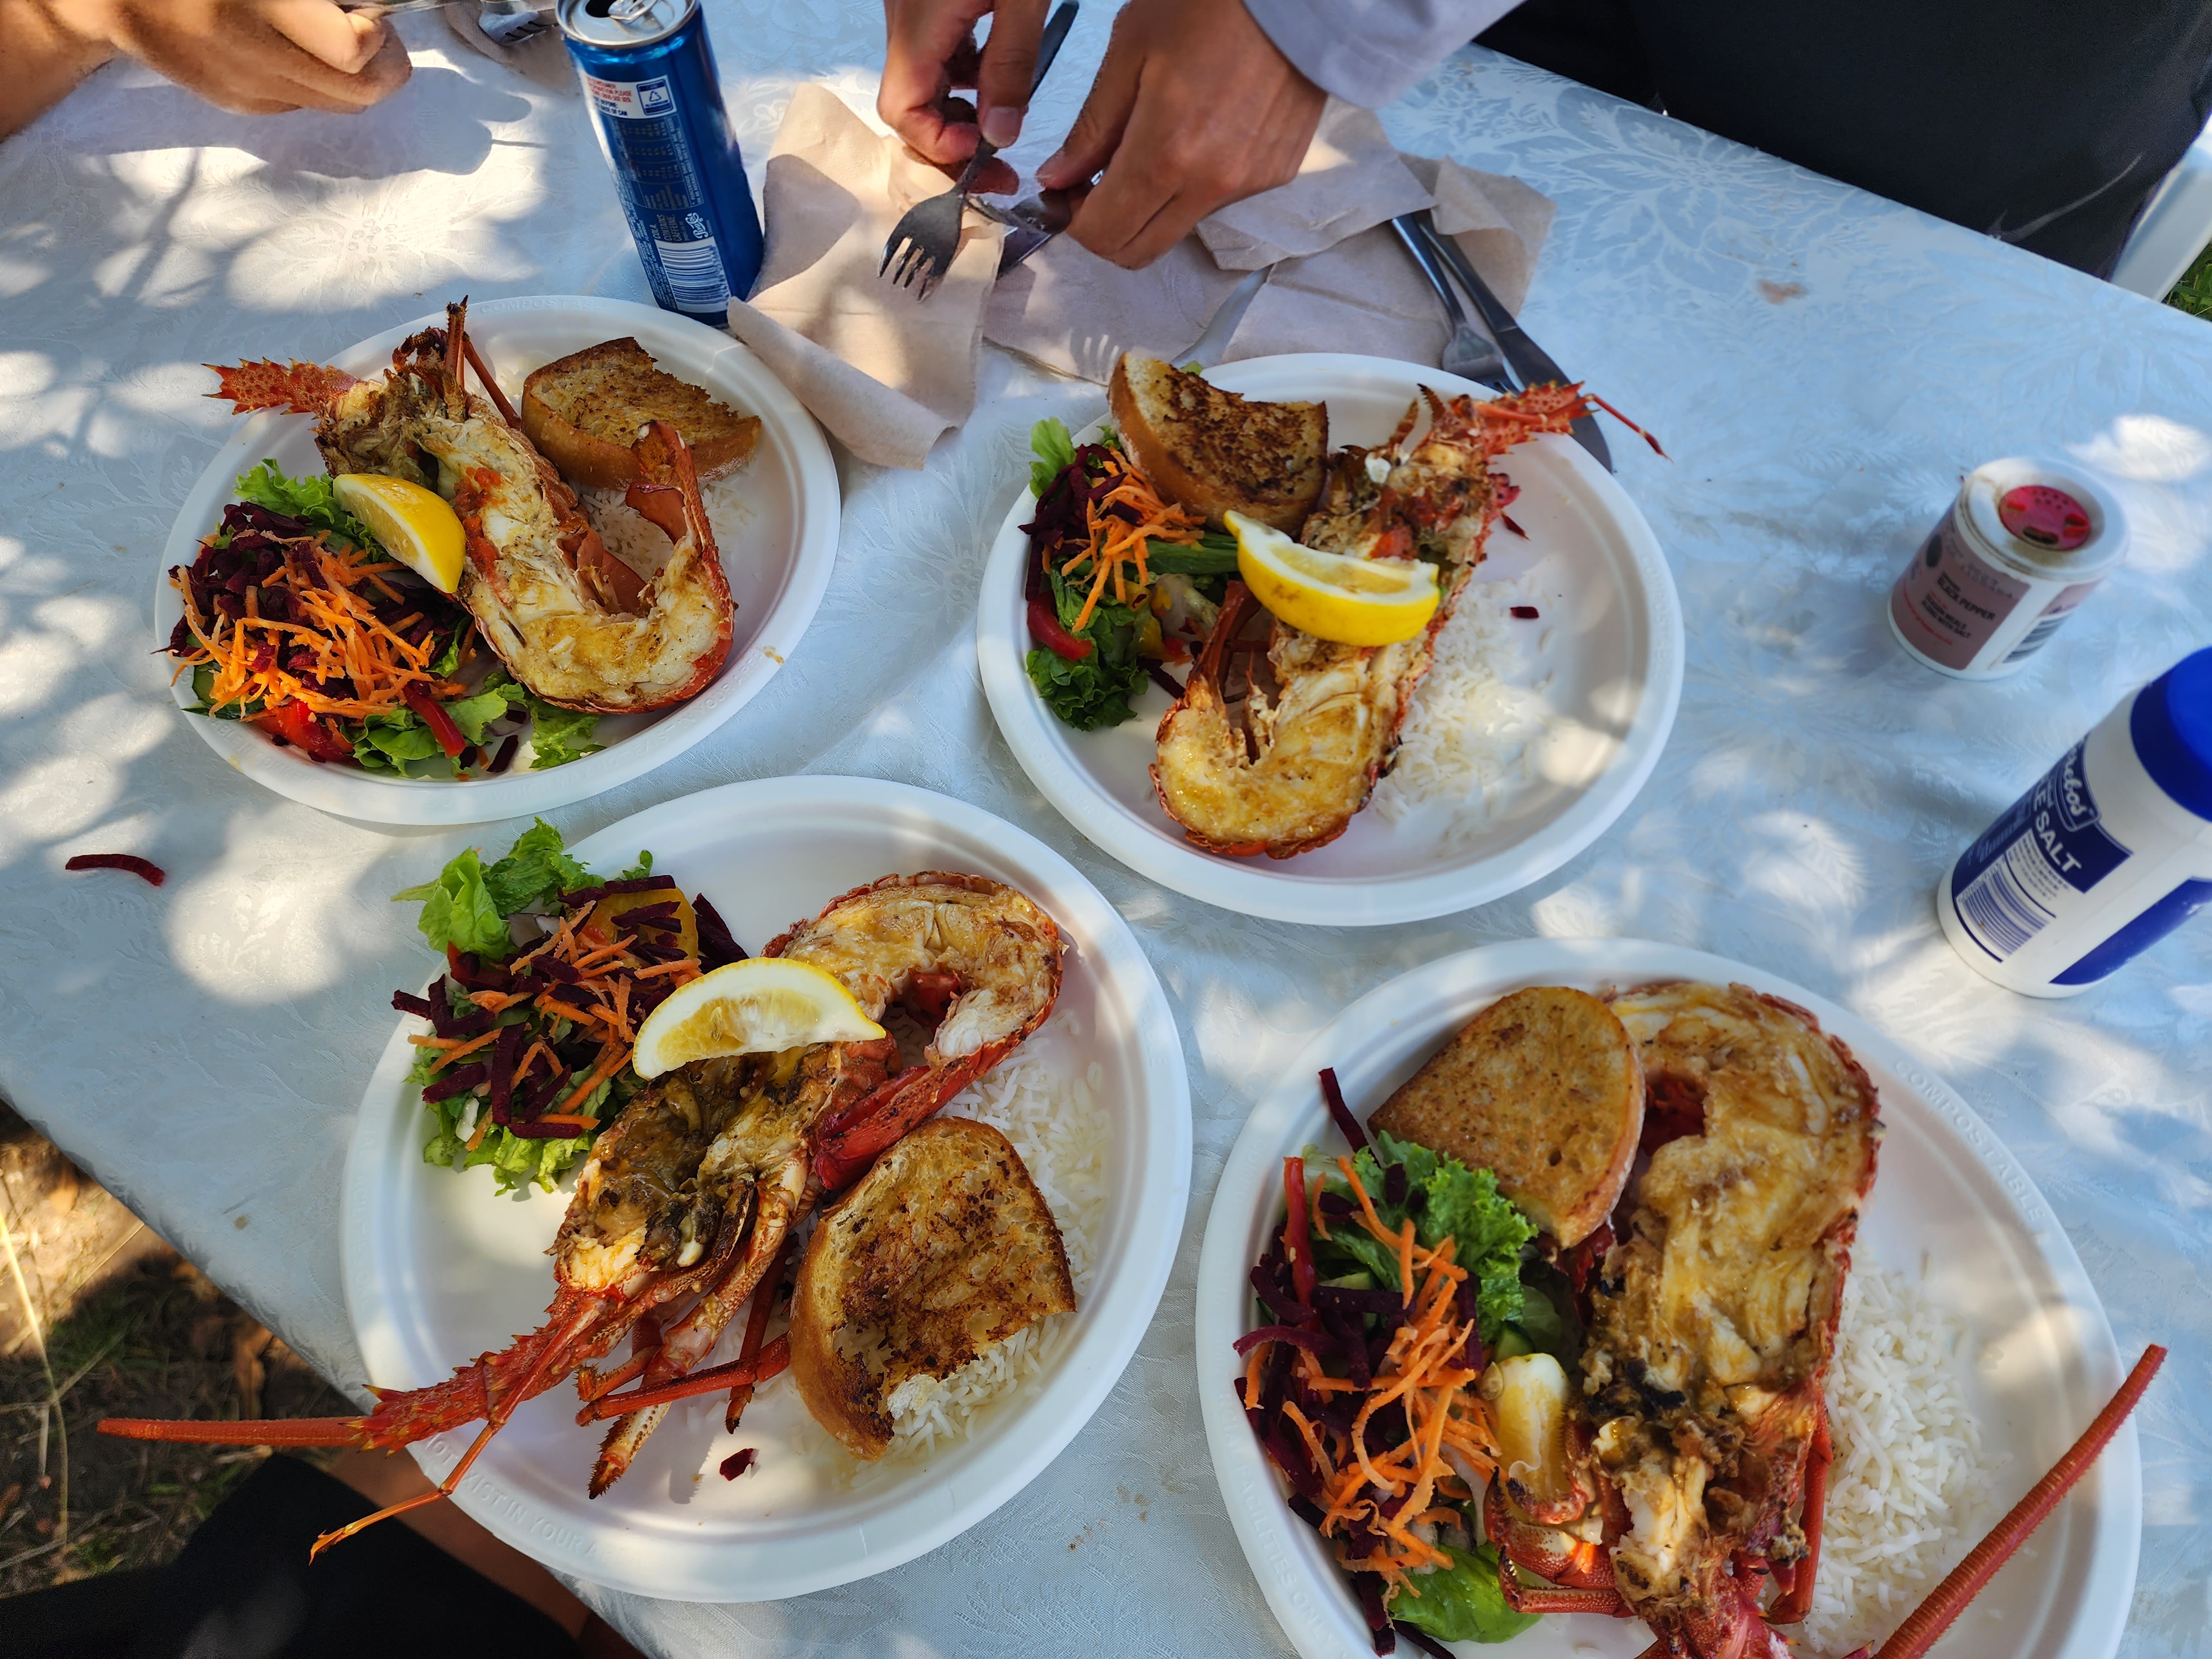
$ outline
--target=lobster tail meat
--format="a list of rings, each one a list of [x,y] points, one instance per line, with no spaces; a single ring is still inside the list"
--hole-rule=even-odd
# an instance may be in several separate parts
[[[621,1477],[698,1366],[749,1299],[778,1288],[769,1274],[798,1224],[822,1198],[861,1176],[877,1155],[1012,1054],[1049,1016],[1060,990],[1064,940],[1052,919],[1018,890],[987,878],[947,872],[889,876],[836,897],[818,915],[771,941],[762,954],[805,962],[837,977],[873,1019],[896,1000],[937,1019],[922,1058],[903,1069],[893,1037],[744,1057],[744,1098],[697,1164],[696,1190],[726,1216],[744,1217],[744,1244],[727,1270],[714,1273],[692,1309],[667,1331],[642,1365],[639,1407],[620,1416],[605,1438],[591,1482],[595,1497]]]
[[[1301,532],[1304,544],[1323,551],[1370,559],[1423,559],[1438,566],[1441,601],[1428,627],[1411,640],[1378,647],[1331,643],[1271,619],[1264,641],[1243,640],[1256,608],[1241,586],[1233,587],[1182,694],[1158,727],[1152,781],[1163,808],[1196,846],[1225,855],[1291,858],[1334,841],[1364,807],[1396,748],[1411,699],[1433,659],[1436,634],[1449,620],[1514,489],[1490,469],[1492,459],[1540,433],[1564,434],[1592,407],[1577,386],[1545,386],[1484,404],[1465,395],[1447,401],[1424,389],[1388,442],[1375,450],[1349,446],[1333,457],[1322,495]],[[1229,673],[1232,659],[1249,663],[1262,642],[1271,692],[1252,672],[1237,696]],[[1430,424],[1417,440],[1412,435],[1425,408]]]
[[[1859,1209],[1874,1178],[1881,1128],[1875,1091],[1858,1063],[1803,1010],[1741,987],[1680,983],[1625,994],[1612,1005],[1637,1042],[1653,1097],[1702,1107],[1698,1129],[1661,1145],[1629,1196],[1628,1224],[1595,1281],[1583,1368],[1597,1461],[1626,1503],[1632,1524],[1611,1549],[1614,1583],[1629,1609],[1649,1622],[1672,1652],[1707,1659],[1785,1651],[1759,1612],[1763,1565],[1790,1576],[1789,1605],[1811,1590],[1803,1515],[1808,1469],[1825,1428],[1822,1397]]]
[[[733,637],[734,606],[690,450],[673,425],[653,421],[634,446],[640,474],[628,503],[670,537],[670,553],[649,581],[612,553],[581,509],[575,494],[529,441],[466,337],[466,301],[448,306],[447,326],[423,330],[401,342],[387,374],[368,381],[318,364],[252,362],[217,368],[220,397],[239,410],[280,409],[316,416],[316,441],[328,471],[398,477],[431,489],[452,503],[462,523],[467,560],[457,595],[506,669],[540,699],[566,708],[599,713],[644,713],[682,702],[705,690],[725,664]],[[491,400],[468,390],[472,364]]]

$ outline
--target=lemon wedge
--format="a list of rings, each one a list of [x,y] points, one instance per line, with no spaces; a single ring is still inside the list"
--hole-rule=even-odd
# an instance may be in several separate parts
[[[650,1012],[639,1030],[632,1063],[640,1077],[650,1079],[695,1060],[751,1053],[775,1052],[821,1042],[866,1041],[883,1037],[884,1029],[869,1018],[841,981],[818,967],[778,958],[754,958],[725,965],[682,987]]]
[[[1436,567],[1419,560],[1370,560],[1307,548],[1280,532],[1232,511],[1224,519],[1237,539],[1239,574],[1263,606],[1288,626],[1328,641],[1359,647],[1378,647],[1410,640],[1427,626],[1441,602]]]
[[[347,472],[332,479],[337,502],[364,523],[384,550],[446,594],[453,594],[460,581],[465,562],[463,526],[451,505],[432,490],[403,478],[373,474]]]

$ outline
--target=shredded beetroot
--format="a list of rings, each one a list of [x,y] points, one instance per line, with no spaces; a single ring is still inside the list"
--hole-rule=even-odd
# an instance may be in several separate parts
[[[520,732],[514,732],[504,738],[488,769],[490,774],[495,775],[504,774],[511,765],[520,739]]]
[[[1332,1120],[1355,1152],[1369,1148],[1370,1140],[1364,1128],[1346,1106],[1334,1068],[1322,1068],[1318,1074],[1323,1097]]]
[[[1522,620],[1534,620],[1539,618],[1540,613],[1536,606],[1529,605],[1517,605],[1510,607],[1510,613],[1514,618]]]
[[[664,877],[644,877],[611,882],[562,893],[560,899],[564,905],[572,907],[595,901],[608,896],[661,890],[680,891],[673,878]]]
[[[1337,1346],[1334,1339],[1322,1331],[1306,1328],[1301,1326],[1270,1325],[1258,1328],[1237,1339],[1234,1346],[1240,1357],[1249,1354],[1252,1348],[1262,1342],[1283,1342],[1321,1354],[1332,1353]]]
[[[1185,690],[1183,684],[1178,681],[1158,662],[1147,660],[1145,665],[1149,677],[1172,697],[1179,701],[1182,698]]]
[[[164,883],[167,872],[149,860],[134,854],[79,854],[68,859],[64,868],[72,872],[100,869],[118,870],[137,875],[157,888]]]
[[[749,1447],[741,1449],[721,1462],[718,1471],[726,1480],[734,1480],[755,1467],[757,1456],[756,1449]]]

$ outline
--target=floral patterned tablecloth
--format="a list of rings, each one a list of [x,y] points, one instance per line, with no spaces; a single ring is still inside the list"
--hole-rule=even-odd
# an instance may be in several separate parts
[[[1256,924],[1168,894],[1101,857],[1031,789],[997,736],[978,687],[970,619],[984,550],[1024,477],[1028,426],[1043,414],[1091,419],[1102,398],[988,352],[978,414],[915,475],[842,462],[846,513],[837,579],[801,650],[744,714],[676,764],[554,816],[576,836],[650,804],[730,780],[807,770],[880,775],[959,794],[1024,825],[1077,861],[1137,928],[1182,1014],[1198,1122],[1194,1192],[1177,1271],[1142,1348],[1102,1413],[1030,1489],[951,1545],[877,1579],[782,1604],[695,1608],[592,1595],[645,1647],[670,1654],[1285,1653],[1215,1491],[1193,1390],[1191,1282],[1212,1182],[1251,1099],[1322,1019],[1395,973],[1474,943],[1543,934],[1639,935],[1699,945],[1784,974],[1855,1009],[1959,1088],[2033,1170],[2107,1304],[2124,1353],[2160,1340],[2174,1354],[2142,1419],[2147,1510],[2142,1572],[2123,1652],[2135,1659],[2212,1652],[2212,1436],[2191,1425],[2212,1371],[2212,926],[2185,929],[2106,986],[2056,1006],[2021,1000],[1972,975],[1938,935],[1929,896],[1948,858],[2126,690],[2212,638],[2212,329],[2113,288],[1473,48],[1383,114],[1402,147],[1525,178],[1559,204],[1525,319],[1553,355],[1665,438],[1671,462],[1617,439],[1620,473],[1672,561],[1688,621],[1688,678],[1671,744],[1642,797],[1595,846],[1534,888],[1455,918],[1370,932]],[[144,75],[110,69],[0,154],[0,879],[1,1090],[76,1159],[336,1379],[361,1380],[339,1284],[335,1199],[356,1098],[392,1022],[388,993],[425,970],[408,912],[386,901],[481,832],[391,832],[286,804],[223,768],[173,708],[149,633],[156,565],[176,506],[228,428],[199,365],[245,355],[313,357],[433,309],[452,295],[647,294],[580,105],[465,52],[433,21],[409,20],[417,70],[403,94],[359,119],[226,116]],[[1943,680],[1902,657],[1880,616],[1887,582],[1975,463],[2043,447],[2100,468],[2133,518],[2131,561],[2025,673],[1993,685]],[[865,109],[880,58],[880,15],[868,0],[707,0],[740,139],[759,158],[797,81],[820,80]],[[1085,14],[1018,160],[1042,158],[1103,49],[1106,9]],[[63,875],[69,854],[125,848],[167,866],[167,886]]]

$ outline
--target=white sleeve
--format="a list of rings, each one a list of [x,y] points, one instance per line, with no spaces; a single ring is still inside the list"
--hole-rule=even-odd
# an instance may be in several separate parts
[[[1512,9],[1520,0],[1243,0],[1254,20],[1297,68],[1322,88],[1352,103],[1375,109],[1398,97],[1449,53]]]

